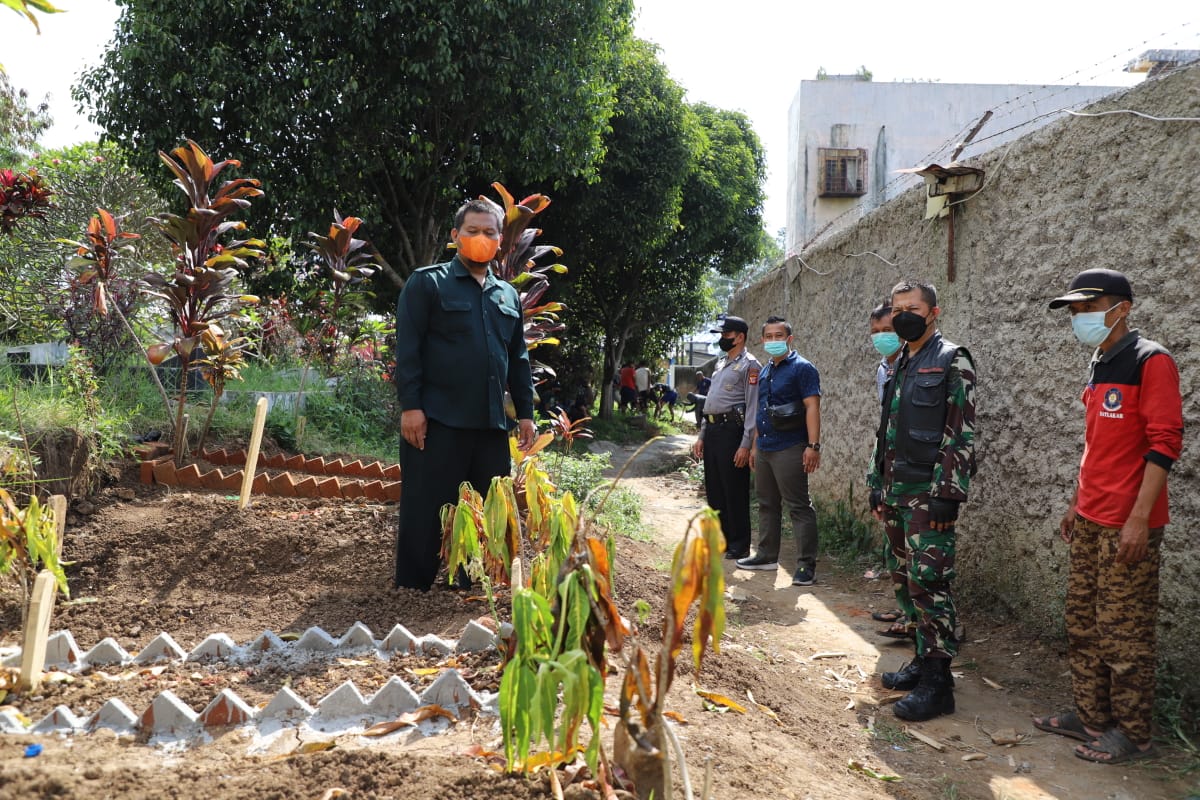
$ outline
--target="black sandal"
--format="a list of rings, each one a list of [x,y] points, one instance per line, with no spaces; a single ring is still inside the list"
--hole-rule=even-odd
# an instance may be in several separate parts
[[[871,613],[871,618],[876,621],[888,623],[901,622],[905,622],[905,615],[903,611],[899,609]]]
[[[1088,734],[1081,720],[1074,711],[1067,711],[1062,713],[1041,717],[1032,717],[1032,723],[1035,728],[1042,731],[1086,742],[1092,741],[1095,737]],[[1051,719],[1056,719],[1058,724],[1052,724]]]
[[[896,639],[915,639],[915,627],[906,621],[898,621],[886,628],[876,632],[881,636]]]

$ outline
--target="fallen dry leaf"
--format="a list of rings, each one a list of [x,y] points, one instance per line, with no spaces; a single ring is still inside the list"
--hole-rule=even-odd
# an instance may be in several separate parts
[[[340,658],[335,659],[339,665],[350,667],[363,666],[370,666],[370,662],[360,659]]]
[[[699,696],[715,704],[744,714],[746,711],[745,707],[733,700],[721,694],[704,690],[693,684],[693,691]]]
[[[747,690],[746,694],[752,704],[762,712],[778,724],[783,725],[777,714],[772,709],[765,705],[757,702],[752,693],[751,690]]]
[[[453,713],[438,705],[427,705],[403,714],[395,720],[381,723],[372,726],[363,732],[362,736],[374,737],[383,736],[405,727],[416,726],[419,722],[438,716],[447,718],[452,722],[457,722],[457,718]]]
[[[332,749],[336,746],[336,742],[331,739],[326,741],[310,741],[301,743],[293,752],[295,754],[308,754]]]
[[[1001,690],[1005,688],[998,683],[986,677],[981,676],[981,680],[988,686],[996,690]]]
[[[405,668],[405,672],[406,672],[417,677],[436,675],[442,671],[438,668],[435,667],[431,668]]]
[[[813,661],[827,659],[840,658],[844,658],[848,655],[843,652],[819,652],[810,656],[809,659]]]
[[[663,711],[663,716],[683,725],[688,724],[687,720],[678,712],[674,711]]]
[[[962,760],[965,762],[968,762],[987,759],[987,755],[983,753],[972,753],[962,756]]]

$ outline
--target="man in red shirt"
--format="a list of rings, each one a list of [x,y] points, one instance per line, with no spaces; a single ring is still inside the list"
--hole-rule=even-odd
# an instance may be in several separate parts
[[[633,411],[637,403],[637,393],[635,371],[632,363],[626,362],[619,371],[619,410],[629,412]]]
[[[1060,524],[1060,536],[1071,546],[1065,616],[1076,710],[1032,720],[1037,728],[1084,741],[1075,750],[1077,757],[1101,763],[1117,763],[1154,754],[1150,725],[1154,701],[1160,549],[1164,527],[1168,521],[1167,476],[1182,450],[1183,426],[1179,374],[1170,352],[1127,326],[1134,295],[1126,276],[1113,270],[1093,269],[1077,274],[1066,294],[1050,302],[1050,309],[1069,307],[1073,331],[1081,343],[1094,349],[1089,380],[1081,396],[1086,410],[1085,443],[1075,496]]]

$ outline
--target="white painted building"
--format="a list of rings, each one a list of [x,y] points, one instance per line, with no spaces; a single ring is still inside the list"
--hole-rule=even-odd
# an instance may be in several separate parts
[[[952,84],[921,82],[875,83],[850,75],[802,81],[790,107],[787,252],[795,253],[816,236],[854,223],[859,217],[922,181],[918,176],[897,174],[896,170],[933,162],[948,163],[956,145],[989,109],[994,113],[959,160],[1005,144],[1063,115],[1061,109],[1082,107],[1124,87],[996,84]]]

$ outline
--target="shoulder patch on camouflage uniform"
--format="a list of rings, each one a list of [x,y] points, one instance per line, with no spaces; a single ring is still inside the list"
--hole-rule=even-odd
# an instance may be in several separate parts
[[[748,378],[750,385],[755,385],[757,384],[760,371],[760,367],[752,365],[748,371]]]

